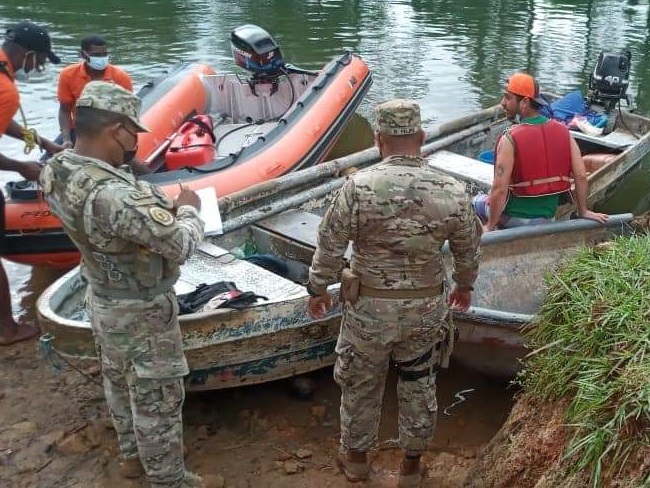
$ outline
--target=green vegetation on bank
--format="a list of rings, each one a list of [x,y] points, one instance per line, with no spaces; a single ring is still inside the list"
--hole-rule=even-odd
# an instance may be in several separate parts
[[[537,321],[526,332],[527,342],[533,351],[526,362],[526,370],[518,378],[528,393],[546,400],[569,398],[571,402],[566,414],[566,421],[572,434],[566,453],[566,457],[576,461],[575,470],[589,469],[593,486],[600,486],[605,475],[610,479],[624,472],[627,464],[650,445],[650,235],[638,235],[589,248],[585,248],[573,259],[545,277],[546,297]],[[650,483],[650,474],[646,473],[641,484]]]

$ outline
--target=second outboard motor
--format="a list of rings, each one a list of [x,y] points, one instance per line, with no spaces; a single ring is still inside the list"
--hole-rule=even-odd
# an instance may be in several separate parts
[[[629,79],[631,54],[628,50],[624,55],[600,53],[589,82],[589,88],[590,92],[588,96],[589,102],[599,104],[605,107],[606,112],[610,111],[624,98],[630,106],[626,93],[629,84]]]

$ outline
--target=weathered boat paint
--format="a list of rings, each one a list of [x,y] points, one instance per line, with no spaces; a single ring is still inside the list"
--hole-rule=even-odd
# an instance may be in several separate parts
[[[222,309],[179,316],[179,321],[183,335],[183,345],[192,374],[188,378],[188,388],[194,390],[225,388],[274,380],[309,372],[332,364],[334,346],[340,324],[340,309],[336,308],[324,319],[314,320],[308,314],[306,308],[307,295],[303,287],[276,276],[282,289],[269,299],[245,310]],[[96,353],[90,325],[82,306],[85,289],[77,267],[76,268],[60,278],[40,296],[37,305],[42,330],[54,336],[52,348],[66,360],[75,362],[81,367],[96,361]],[[270,272],[248,263],[241,263],[242,279],[237,281],[245,283],[245,274],[256,273],[258,278],[271,282]],[[215,281],[221,279],[212,269],[207,268],[190,278],[196,281],[203,280],[206,274],[213,276]],[[192,257],[197,263],[204,264],[206,255]],[[257,293],[269,293],[264,288],[256,288]],[[331,290],[336,297],[338,288],[334,286]],[[228,259],[234,260],[233,255],[227,254]],[[221,278],[232,278],[231,273]]]
[[[199,370],[192,370],[186,380],[189,390],[210,390],[236,386],[241,386],[276,380],[294,376],[316,370],[330,365],[334,363],[335,340],[329,340],[321,344],[315,345],[307,349],[282,353],[259,360],[250,361],[234,365],[216,366]]]

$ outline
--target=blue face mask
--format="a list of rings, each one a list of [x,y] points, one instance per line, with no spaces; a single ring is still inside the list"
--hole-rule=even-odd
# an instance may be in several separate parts
[[[97,71],[101,71],[105,70],[109,63],[109,59],[107,55],[105,56],[92,56],[85,53],[87,57],[85,61],[89,68]]]

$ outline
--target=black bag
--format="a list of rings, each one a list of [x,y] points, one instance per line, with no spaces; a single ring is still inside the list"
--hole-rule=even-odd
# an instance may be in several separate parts
[[[227,308],[242,309],[248,307],[253,304],[259,299],[269,300],[268,298],[258,295],[251,291],[243,292],[237,288],[233,282],[222,281],[209,285],[204,283],[199,285],[195,290],[189,293],[178,295],[179,315],[197,312],[207,303],[213,298],[223,294],[224,301],[216,308]]]

